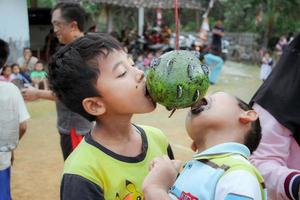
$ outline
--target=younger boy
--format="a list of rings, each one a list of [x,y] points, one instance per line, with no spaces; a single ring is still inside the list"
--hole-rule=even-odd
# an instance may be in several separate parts
[[[132,124],[131,119],[134,113],[146,113],[155,110],[155,105],[146,93],[144,72],[137,69],[122,48],[119,42],[105,34],[90,33],[63,47],[58,51],[49,67],[49,80],[50,86],[57,96],[69,109],[80,114],[90,121],[96,120],[95,126],[91,133],[87,134],[79,145],[68,158],[65,164],[61,186],[61,200],[110,199],[134,199],[144,199],[141,187],[143,179],[148,173],[148,165],[154,157],[166,154],[173,158],[172,152],[166,138],[160,130],[147,126],[140,126]]]
[[[40,84],[42,83],[44,89],[47,90],[48,90],[48,87],[47,74],[44,70],[44,65],[42,61],[38,61],[34,66],[34,68],[30,75],[30,77],[35,88],[39,89]]]
[[[187,162],[183,170],[176,180],[177,172],[176,167],[170,160],[165,157],[153,159],[151,172],[146,178],[143,184],[143,191],[147,200],[177,199],[206,200],[210,199],[221,200],[249,200],[253,199],[258,200],[266,199],[265,189],[263,184],[263,180],[258,171],[249,163],[248,158],[253,151],[257,148],[261,137],[261,131],[258,117],[256,112],[245,103],[235,97],[223,92],[219,92],[204,98],[196,105],[192,107],[187,116],[186,123],[186,127],[188,134],[193,141],[192,149],[198,152],[191,161]]]
[[[13,160],[13,151],[17,146],[19,139],[21,139],[25,133],[27,129],[27,121],[30,117],[26,108],[26,106],[19,90],[14,84],[7,82],[0,81],[0,200],[11,200],[10,183],[11,171],[11,167]],[[9,50],[8,43],[1,39],[0,40],[0,70],[5,63],[9,54]]]

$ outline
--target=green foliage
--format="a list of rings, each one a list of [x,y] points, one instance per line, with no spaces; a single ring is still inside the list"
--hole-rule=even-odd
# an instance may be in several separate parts
[[[263,45],[267,45],[269,40],[274,40],[282,35],[285,35],[290,32],[297,32],[300,28],[299,24],[300,17],[298,13],[300,6],[300,0],[224,0],[222,1],[218,1],[212,11],[210,17],[216,19],[223,17],[224,21],[224,26],[226,31],[233,32],[254,32],[258,33],[262,36],[260,41]],[[256,24],[256,17],[260,10],[261,12],[261,21]],[[223,12],[223,16],[219,14]]]
[[[52,8],[56,5],[57,1],[58,0],[37,0],[37,7],[40,8]],[[27,0],[28,9],[29,8],[31,8],[33,4],[33,0]]]
[[[102,5],[98,4],[88,1],[84,0],[81,2],[81,6],[85,9],[85,11],[93,15],[99,13],[100,9],[101,11],[101,6]]]

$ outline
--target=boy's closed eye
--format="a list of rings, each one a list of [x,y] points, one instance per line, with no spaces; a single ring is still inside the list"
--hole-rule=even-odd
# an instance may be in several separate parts
[[[120,73],[117,77],[118,78],[120,78],[126,75],[127,71],[126,69],[125,71]]]

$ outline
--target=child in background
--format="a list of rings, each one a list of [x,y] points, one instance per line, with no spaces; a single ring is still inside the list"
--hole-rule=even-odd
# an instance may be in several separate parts
[[[139,69],[143,71],[145,71],[144,64],[144,60],[143,62],[144,58],[143,55],[139,55],[137,58],[137,61],[136,59],[135,64],[138,68]]]
[[[6,65],[4,66],[3,66],[0,77],[0,81],[10,82],[12,80],[11,75],[12,71],[11,73],[11,67],[7,65]]]
[[[30,84],[30,83],[20,72],[20,68],[19,64],[15,63],[11,65],[11,68],[12,72],[11,77],[12,81],[16,80],[20,80],[22,83],[23,84]]]
[[[138,69],[124,51],[120,43],[107,34],[89,33],[67,45],[57,52],[53,61],[49,66],[49,80],[50,86],[60,101],[70,109],[80,114],[90,121],[96,121],[94,128],[84,138],[67,159],[65,163],[61,187],[61,200],[116,199],[126,199],[133,195],[138,199],[143,199],[143,194],[141,188],[143,179],[147,175],[150,162],[154,157],[167,154],[173,159],[172,151],[165,136],[160,130],[153,127],[134,125],[131,120],[134,113],[147,113],[155,110],[155,104],[149,97],[146,91],[144,72]]]
[[[152,52],[149,52],[146,57],[145,57],[143,62],[145,70],[148,69],[153,58],[154,57]]]
[[[38,89],[41,84],[43,84],[43,88],[46,90],[48,90],[48,87],[47,74],[44,70],[44,66],[43,62],[39,61],[34,65],[34,70],[31,72],[30,76],[34,87]]]
[[[260,79],[263,81],[265,81],[271,72],[272,71],[273,59],[271,58],[269,53],[267,52],[265,52],[262,58],[262,63],[260,73]]]
[[[249,200],[253,199],[258,200],[263,200],[267,199],[264,186],[263,179],[255,167],[251,165],[248,159],[250,155],[257,147],[260,141],[261,135],[261,131],[257,113],[247,104],[235,97],[223,92],[218,92],[204,98],[193,106],[187,116],[186,121],[186,127],[188,134],[193,141],[192,149],[197,152],[193,159],[186,164],[183,170],[178,177],[178,164],[165,157],[161,157],[154,159],[151,165],[150,173],[145,179],[143,186],[144,195],[147,200],[187,199],[196,200]]]

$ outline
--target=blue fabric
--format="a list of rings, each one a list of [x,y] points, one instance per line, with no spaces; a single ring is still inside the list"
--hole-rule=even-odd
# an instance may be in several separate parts
[[[11,200],[10,183],[10,179],[11,169],[9,166],[9,168],[2,170],[0,170],[0,200]]]
[[[298,175],[294,180],[292,184],[292,194],[294,198],[295,199],[299,199],[298,192],[300,184],[300,175]]]
[[[252,198],[245,196],[238,195],[234,194],[228,194],[225,198],[224,200],[254,200]]]
[[[224,154],[229,153],[238,154],[247,157],[250,155],[249,149],[244,145],[237,143],[229,142],[231,143],[227,143],[216,145],[202,152],[195,155],[193,160],[188,161],[184,168],[171,188],[169,192],[178,198],[183,199],[194,199],[209,200],[215,196],[215,192],[216,186],[219,180],[225,172],[223,168],[209,165],[204,162],[197,160],[197,157],[208,157],[217,154]],[[234,200],[244,200],[242,199],[231,199]],[[230,198],[226,200],[231,200]]]
[[[190,160],[185,166],[182,172],[181,172],[173,186],[171,187],[170,192],[171,193],[178,198],[183,199],[194,199],[198,198],[199,199],[206,200],[211,199],[211,197],[215,196],[215,189],[219,179],[225,173],[224,169],[218,168],[217,169],[196,160]]]
[[[210,67],[209,80],[211,83],[215,84],[223,66],[224,62],[221,57],[213,55],[214,54],[209,53],[205,55],[204,56],[204,63]]]
[[[206,150],[193,156],[194,158],[200,156],[214,154],[229,153],[236,154],[240,154],[247,158],[250,156],[250,152],[248,148],[244,145],[239,143],[229,142],[227,143],[225,143],[213,146]]]

